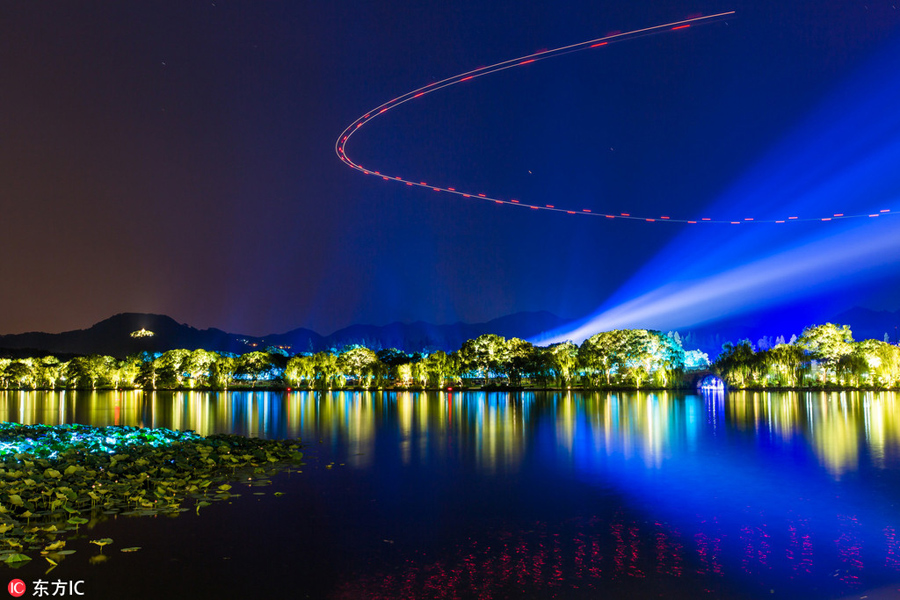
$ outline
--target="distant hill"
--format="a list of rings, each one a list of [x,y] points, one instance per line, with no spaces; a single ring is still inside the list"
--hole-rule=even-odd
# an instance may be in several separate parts
[[[246,351],[247,346],[240,341],[241,336],[226,333],[217,329],[198,330],[185,324],[180,324],[168,316],[136,313],[122,313],[100,322],[87,329],[70,331],[56,334],[36,332],[0,336],[0,349],[31,349],[58,354],[103,354],[121,357],[146,351],[159,352],[174,348],[198,349],[202,348],[220,351],[238,352]],[[142,330],[153,332],[152,336],[134,338],[131,334]]]
[[[443,350],[448,352],[458,349],[466,341],[486,333],[530,339],[566,325],[567,321],[547,312],[521,312],[478,324],[461,323],[439,325],[422,322],[381,325],[354,325],[324,336],[305,328],[260,337],[225,332],[215,328],[200,330],[163,315],[132,313],[117,314],[86,329],[53,334],[39,332],[0,335],[0,356],[13,357],[23,356],[104,354],[121,357],[146,351],[159,352],[177,348],[202,349],[240,354],[273,346],[282,348],[290,354],[343,348],[348,345],[360,344],[376,350],[393,347],[409,352]],[[800,336],[804,327],[829,322],[849,325],[856,339],[883,339],[886,333],[891,344],[900,342],[900,311],[878,311],[862,308],[854,308],[830,317],[812,318],[803,310],[761,312],[678,330],[685,349],[701,349],[713,359],[719,354],[723,343],[749,339],[757,347],[761,342],[772,344],[782,335],[787,342],[794,335]],[[152,336],[135,337],[131,334],[142,331],[154,332]]]
[[[467,340],[488,332],[508,337],[526,338],[563,325],[566,321],[546,312],[523,312],[477,324],[458,323],[447,325],[437,325],[419,322],[409,324],[395,323],[383,326],[355,325],[324,336],[307,329],[298,329],[285,333],[259,337],[225,332],[218,329],[199,330],[186,324],[180,324],[168,316],[137,313],[122,313],[100,322],[87,329],[54,334],[38,332],[0,335],[0,355],[20,356],[27,351],[33,355],[48,354],[102,354],[121,357],[142,352],[162,352],[174,348],[201,349],[240,354],[272,346],[281,347],[290,353],[336,349],[352,344],[363,344],[375,350],[394,347],[410,352],[441,349],[447,351],[456,350]],[[144,331],[153,335],[137,333]]]
[[[447,325],[436,325],[423,322],[416,322],[411,324],[395,323],[380,327],[360,325],[353,326],[337,331],[324,339],[332,348],[352,344],[361,344],[376,350],[394,347],[410,352],[441,349],[448,352],[458,349],[465,341],[487,333],[495,334],[508,338],[515,337],[526,339],[565,324],[565,320],[547,312],[522,312],[477,324],[458,323]]]

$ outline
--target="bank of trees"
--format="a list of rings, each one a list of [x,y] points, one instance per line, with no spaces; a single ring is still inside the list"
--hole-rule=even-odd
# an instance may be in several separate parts
[[[333,389],[350,388],[430,388],[492,386],[510,386],[608,388],[675,388],[684,382],[683,372],[709,367],[705,353],[684,350],[677,333],[632,329],[598,333],[577,346],[570,341],[541,348],[521,339],[488,334],[469,340],[454,352],[409,353],[393,348],[376,351],[359,345],[339,350],[289,356],[278,348],[238,355],[200,350],[178,349],[159,354],[144,354],[118,359],[108,356],[79,356],[66,360],[53,356],[11,359],[0,357],[0,389],[204,389],[263,388]],[[726,344],[711,368],[732,388],[900,387],[900,347],[878,340],[854,341],[849,326],[829,324],[808,327],[798,339],[755,348],[748,340]]]
[[[712,368],[719,374],[728,386],[739,388],[766,387],[798,387],[807,388],[852,387],[893,388],[900,386],[900,347],[878,340],[854,341],[849,326],[827,323],[823,325],[807,327],[799,338],[789,343],[779,343],[770,348],[756,350],[747,339],[735,344],[726,343]]]
[[[488,334],[466,341],[457,351],[410,354],[394,348],[375,351],[359,345],[339,350],[289,356],[277,349],[237,355],[199,350],[174,349],[160,354],[144,354],[120,360],[107,356],[86,356],[64,361],[52,356],[40,358],[0,359],[0,389],[223,389],[255,387],[316,389],[365,388],[443,388],[449,386],[465,386],[616,387],[678,387],[685,369],[707,366],[706,355],[695,351],[685,352],[677,335],[645,330],[619,330],[597,334],[579,346],[570,341],[541,348],[521,339]]]

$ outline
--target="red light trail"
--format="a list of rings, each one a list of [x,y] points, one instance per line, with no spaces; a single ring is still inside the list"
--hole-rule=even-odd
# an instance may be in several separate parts
[[[367,175],[382,175],[377,171],[371,170],[355,162],[347,155],[346,146],[352,136],[358,132],[364,124],[406,103],[442,89],[494,73],[578,51],[603,47],[613,43],[653,34],[684,30],[696,25],[722,20],[735,15],[735,10],[711,15],[694,17],[675,22],[624,32],[614,32],[600,38],[548,50],[543,50],[527,55],[472,70],[429,84],[396,97],[372,109],[349,125],[340,135],[335,144],[335,151],[340,160],[350,167]],[[385,181],[397,181],[408,185],[428,188],[434,191],[451,193],[461,197],[487,201],[499,204],[567,214],[654,223],[659,222],[689,224],[729,224],[734,225],[764,223],[785,223],[786,219],[744,217],[725,219],[713,219],[709,218],[693,219],[654,215],[638,215],[631,213],[611,214],[584,209],[579,211],[547,204],[533,204],[518,200],[508,200],[481,193],[464,192],[452,187],[437,186],[405,179],[395,176],[381,176]],[[816,221],[820,222],[886,216],[894,213],[889,209],[884,209],[875,214],[867,213],[859,214],[831,213],[825,216],[798,217],[792,216],[787,218],[788,222]]]

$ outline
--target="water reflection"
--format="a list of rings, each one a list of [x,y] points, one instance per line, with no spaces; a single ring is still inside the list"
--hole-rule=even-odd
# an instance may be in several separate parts
[[[669,582],[686,574],[685,541],[679,531],[671,532],[661,523],[646,524],[617,514],[610,519],[581,518],[553,525],[543,522],[529,523],[527,528],[490,530],[432,556],[424,552],[395,571],[356,577],[339,588],[334,598],[458,598],[465,597],[498,598],[518,597],[539,598],[547,597],[586,598],[609,597],[610,582],[653,579],[660,593]],[[670,587],[665,597],[672,597]]]
[[[726,431],[741,432],[784,447],[800,444],[810,448],[826,471],[838,479],[859,469],[862,458],[881,469],[896,465],[900,452],[900,413],[895,392],[843,392],[799,393],[743,392],[697,396],[664,392],[632,393],[449,393],[301,392],[279,393],[245,391],[221,393],[197,392],[71,392],[17,391],[0,393],[0,418],[10,422],[57,424],[75,422],[99,426],[122,425],[193,430],[202,434],[229,433],[272,438],[298,438],[312,441],[324,440],[334,448],[342,448],[357,466],[367,466],[379,431],[399,430],[399,452],[403,464],[426,464],[454,453],[472,453],[478,468],[486,473],[516,470],[538,436],[545,444],[547,432],[561,461],[574,461],[586,451],[628,459],[637,458],[647,468],[660,468],[667,457],[697,452],[704,437],[724,435]]]
[[[668,578],[721,578],[739,574],[754,581],[828,581],[850,591],[881,575],[900,576],[900,536],[893,502],[900,487],[900,406],[895,393],[759,393],[686,395],[663,392],[617,393],[519,393],[227,392],[30,392],[0,392],[0,418],[10,422],[158,427],[274,438],[298,438],[356,470],[378,471],[388,487],[414,474],[499,481],[521,471],[524,481],[581,481],[587,488],[608,490],[640,519],[617,512],[591,513],[576,523],[518,523],[462,544],[456,550],[409,561],[409,572],[397,574],[425,597],[424,589],[481,590],[522,595],[522,590],[604,590],[609,581]],[[391,596],[401,583],[381,574],[345,589],[350,598],[362,592]],[[535,490],[534,497],[556,492]]]
[[[729,395],[726,403],[727,417],[730,425],[744,431],[766,436],[785,445],[790,445],[797,436],[809,441],[821,464],[836,478],[857,470],[863,453],[877,467],[886,469],[888,460],[896,460],[900,446],[900,426],[896,392],[836,392],[796,393],[737,392]]]

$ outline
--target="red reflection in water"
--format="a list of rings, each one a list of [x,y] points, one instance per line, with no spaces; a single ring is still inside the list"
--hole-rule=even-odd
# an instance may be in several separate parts
[[[840,532],[838,537],[835,541],[840,559],[844,566],[838,573],[838,578],[844,583],[856,586],[859,582],[860,574],[863,568],[863,563],[861,559],[861,541],[859,537],[859,522],[855,516],[838,515]]]
[[[885,567],[886,566],[895,570],[900,570],[900,545],[898,542],[895,529],[892,526],[888,526],[883,529],[886,542]]]
[[[812,544],[808,519],[798,519],[788,523],[788,546],[785,551],[785,557],[790,564],[795,573],[812,573],[813,560],[812,559]]]
[[[469,538],[439,559],[429,561],[424,553],[404,561],[399,573],[393,569],[382,575],[355,577],[340,588],[337,598],[461,598],[554,597],[578,590],[598,592],[609,587],[612,581],[635,581],[647,578],[647,572],[653,573],[653,583],[683,577],[684,547],[678,539],[679,534],[660,523],[649,525],[617,516],[609,522],[594,517],[588,521],[578,519],[564,524],[557,530],[549,531],[546,523],[537,522],[528,531],[500,531],[478,538]]]
[[[662,524],[657,522],[655,525],[660,529],[656,534],[654,549],[655,553],[656,572],[660,574],[665,574],[677,577],[682,575],[682,565],[683,559],[682,554],[683,548],[681,544],[675,539],[678,535],[677,530],[667,534]]]
[[[761,573],[769,568],[769,557],[771,552],[768,534],[766,532],[765,525],[760,526],[742,526],[740,538],[743,546],[742,569],[749,574],[756,575]]]
[[[523,597],[601,597],[612,590],[636,590],[654,597],[667,590],[682,590],[698,582],[715,596],[717,581],[727,581],[722,562],[758,581],[769,580],[785,569],[801,582],[816,574],[813,568],[813,527],[808,519],[795,516],[784,523],[786,530],[753,515],[737,528],[725,530],[716,518],[698,520],[697,528],[685,537],[676,529],[662,521],[648,522],[617,513],[610,518],[575,519],[555,524],[536,522],[526,529],[485,531],[435,554],[419,551],[402,561],[400,568],[388,564],[373,574],[351,574],[335,596],[339,598],[494,598]],[[859,586],[863,576],[862,528],[856,516],[838,515],[839,527],[835,543],[836,553],[819,560],[841,568],[828,567],[828,581],[851,587]],[[900,541],[893,526],[883,528],[885,566],[900,572]]]
[[[700,565],[697,570],[697,574],[702,575],[715,574],[722,575],[722,566],[720,561],[721,553],[721,538],[718,532],[717,524],[715,521],[709,522],[704,519],[701,523],[702,531],[695,534],[694,539],[697,549]],[[708,533],[709,528],[714,530]]]

